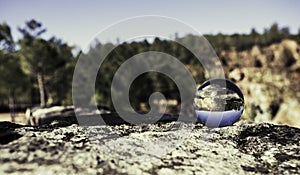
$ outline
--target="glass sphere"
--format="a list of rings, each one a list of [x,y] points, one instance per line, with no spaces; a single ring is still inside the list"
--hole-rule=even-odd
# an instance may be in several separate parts
[[[198,118],[198,121],[210,127],[216,127],[229,126],[238,121],[242,114],[244,109],[244,97],[241,91],[237,85],[233,82],[229,80],[220,78],[215,78],[217,79],[212,79],[205,82],[197,89],[196,95],[194,99],[194,106],[195,112]]]

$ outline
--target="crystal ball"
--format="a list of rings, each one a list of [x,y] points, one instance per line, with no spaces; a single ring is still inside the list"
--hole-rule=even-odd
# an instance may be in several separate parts
[[[194,107],[196,115],[197,115],[198,121],[210,127],[220,127],[233,125],[237,121],[238,121],[242,114],[244,109],[244,97],[239,87],[233,82],[229,80],[220,78],[214,78],[216,79],[211,79],[203,83],[197,90],[196,95],[194,99]]]

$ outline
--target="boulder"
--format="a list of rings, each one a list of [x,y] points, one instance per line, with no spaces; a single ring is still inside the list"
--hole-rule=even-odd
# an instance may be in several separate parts
[[[35,107],[27,109],[25,115],[26,120],[28,125],[37,125],[35,126],[54,124],[65,125],[78,124],[77,120],[76,115],[88,116],[100,114],[105,114],[110,113],[110,110],[106,107],[101,106],[97,106],[98,110],[92,110],[92,108],[88,107],[75,108],[74,106],[54,106],[50,107],[44,107],[46,108],[39,107]]]
[[[46,108],[39,107],[35,107],[27,109],[25,115],[26,120],[28,124],[33,125],[45,125],[49,124],[54,121],[65,121],[70,123],[71,124],[75,122],[76,120],[76,118],[73,106],[54,106],[50,107],[44,107]]]

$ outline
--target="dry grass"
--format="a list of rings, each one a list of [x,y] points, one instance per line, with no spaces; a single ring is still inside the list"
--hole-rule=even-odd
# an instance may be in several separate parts
[[[11,114],[9,113],[0,113],[0,122],[5,121],[13,122],[12,121]],[[16,113],[16,115],[14,123],[23,124],[25,123],[24,118],[24,113]]]

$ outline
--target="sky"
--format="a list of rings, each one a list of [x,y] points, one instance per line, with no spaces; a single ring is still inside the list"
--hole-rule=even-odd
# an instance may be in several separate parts
[[[254,0],[250,1],[232,0],[202,0],[204,1],[196,0],[193,1],[189,0],[184,1],[166,0],[162,1],[156,0],[149,1],[137,0],[131,0],[123,1],[111,0],[107,1],[93,0],[86,1],[82,0],[53,0],[49,1],[31,0],[0,0],[0,23],[5,22],[11,26],[13,35],[16,40],[21,36],[17,30],[17,27],[23,27],[26,21],[33,19],[42,22],[47,29],[47,32],[44,37],[48,37],[55,36],[70,44],[82,48],[86,47],[98,32],[117,22],[131,17],[147,15],[159,15],[177,19],[191,26],[203,34],[216,34],[220,32],[225,34],[242,33],[249,33],[251,28],[255,28],[258,32],[262,32],[276,21],[280,27],[289,27],[292,33],[297,33],[300,28],[300,1],[294,0]],[[105,36],[99,41],[104,42],[116,42],[116,36]],[[122,34],[121,32],[119,38],[122,39]],[[179,32],[174,29],[174,33]]]

